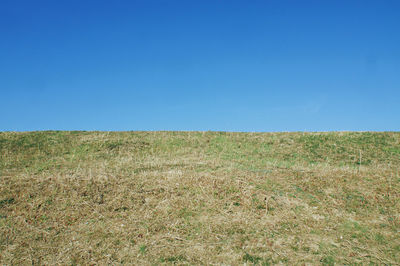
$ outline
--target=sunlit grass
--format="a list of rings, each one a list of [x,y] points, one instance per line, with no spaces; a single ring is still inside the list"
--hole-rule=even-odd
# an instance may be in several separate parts
[[[400,133],[341,132],[335,133],[237,133],[215,132],[48,132],[15,133],[7,132],[0,133],[0,262],[4,264],[88,264],[92,263],[177,264],[298,264],[307,263],[331,265],[336,264],[395,264],[400,262]]]

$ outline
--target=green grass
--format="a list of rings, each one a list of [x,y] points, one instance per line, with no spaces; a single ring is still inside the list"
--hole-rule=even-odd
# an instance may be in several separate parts
[[[22,133],[0,132],[0,264],[7,264],[144,264],[148,265],[169,264],[227,264],[231,265],[318,264],[326,265],[357,264],[380,264],[397,265],[400,260],[400,132],[271,133],[183,132],[92,132],[44,131]]]

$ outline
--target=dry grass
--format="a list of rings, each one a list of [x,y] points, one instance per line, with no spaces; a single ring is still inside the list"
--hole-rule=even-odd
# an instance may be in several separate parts
[[[400,264],[400,133],[244,133],[198,132],[31,132],[27,133],[0,133],[0,263],[5,264],[221,264],[355,264]]]

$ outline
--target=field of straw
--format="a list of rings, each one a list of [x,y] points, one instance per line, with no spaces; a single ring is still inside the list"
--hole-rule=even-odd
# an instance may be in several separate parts
[[[69,265],[120,264],[152,265],[167,264],[247,265],[302,264],[378,264],[399,265],[400,258],[400,133],[341,132],[333,133],[236,133],[214,132],[69,132],[48,131],[22,133],[0,132],[0,264],[12,265],[23,264]]]

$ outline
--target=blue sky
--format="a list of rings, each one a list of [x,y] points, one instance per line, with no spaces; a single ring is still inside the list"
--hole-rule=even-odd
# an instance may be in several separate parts
[[[2,0],[0,4],[0,131],[63,130],[210,130],[233,131],[321,131],[346,130],[399,131],[400,125],[400,1],[288,1],[282,0],[246,1],[196,0],[168,1],[99,1],[78,0],[38,1]]]

